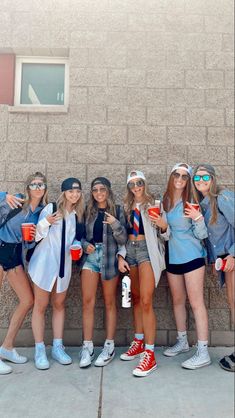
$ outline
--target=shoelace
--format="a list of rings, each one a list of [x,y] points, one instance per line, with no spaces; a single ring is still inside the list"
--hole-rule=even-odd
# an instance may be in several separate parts
[[[86,354],[84,353],[88,353],[90,356],[90,353],[88,347],[84,346],[83,345],[82,349],[79,354],[79,359],[80,359]]]
[[[189,359],[191,361],[189,362],[194,362],[196,359],[197,361],[197,359],[199,356],[200,354],[198,349],[195,354]]]
[[[141,361],[138,367],[138,368],[143,369],[147,367],[149,362],[150,362],[150,354],[145,351],[141,356]]]
[[[110,356],[109,349],[109,347],[108,346],[104,346],[104,347],[100,355],[101,357],[106,358]]]
[[[172,351],[177,350],[177,349],[183,347],[181,346],[186,344],[184,343],[183,343],[179,340],[181,339],[177,339],[177,341],[173,347],[171,347],[171,349]]]
[[[135,341],[134,340],[131,344],[130,349],[129,347],[128,353],[132,354],[132,353],[136,348],[139,344]]]

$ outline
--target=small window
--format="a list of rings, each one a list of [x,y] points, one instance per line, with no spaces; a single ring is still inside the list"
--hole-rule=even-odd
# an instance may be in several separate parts
[[[17,57],[16,59],[15,96],[15,100],[14,102],[15,106],[37,106],[41,107],[50,106],[68,106],[68,62],[66,59]]]

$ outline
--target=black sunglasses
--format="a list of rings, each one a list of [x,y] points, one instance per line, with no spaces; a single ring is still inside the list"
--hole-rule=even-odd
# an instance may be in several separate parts
[[[173,172],[173,176],[178,179],[181,178],[183,179],[181,180],[187,181],[189,178],[189,176],[185,174],[181,175],[181,174],[177,172]]]
[[[128,187],[129,189],[133,189],[135,186],[139,187],[143,187],[145,184],[145,182],[141,179],[135,182],[133,181],[134,182],[130,182],[128,183]]]

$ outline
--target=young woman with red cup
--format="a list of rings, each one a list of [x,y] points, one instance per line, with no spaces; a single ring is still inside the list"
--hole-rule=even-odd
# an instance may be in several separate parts
[[[24,268],[23,254],[22,250],[33,246],[36,244],[24,241],[22,237],[22,224],[27,223],[31,224],[30,230],[31,238],[34,239],[36,230],[35,226],[38,222],[39,214],[47,202],[47,189],[45,176],[41,172],[36,172],[28,177],[26,181],[24,195],[19,194],[13,195],[4,192],[0,193],[0,288],[2,283],[4,272],[11,287],[15,292],[19,302],[11,318],[7,334],[0,349],[0,358],[15,363],[25,363],[27,358],[18,354],[14,347],[14,342],[17,334],[24,320],[26,315],[33,305],[33,295],[29,280]],[[0,374],[6,374],[12,371],[11,367],[0,360]]]
[[[226,284],[228,302],[231,310],[232,321],[234,325],[235,290],[235,239],[234,230],[235,224],[234,203],[234,193],[229,190],[223,189],[217,185],[217,180],[214,167],[208,164],[199,164],[194,170],[192,180],[194,197],[196,202],[200,203],[201,208],[208,231],[208,238],[206,242],[208,257],[208,262],[211,264],[215,263],[218,258],[222,259],[221,268],[218,272],[218,275],[221,287]],[[221,359],[219,363],[222,368],[228,371],[235,371],[235,353]],[[217,260],[217,266],[219,264]]]
[[[81,186],[81,182],[76,178],[66,178],[61,185],[61,194],[57,202],[57,211],[53,213],[53,204],[49,203],[41,212],[37,226],[35,241],[39,242],[30,260],[28,270],[34,285],[34,296],[35,300],[33,309],[32,320],[32,328],[35,340],[35,364],[36,368],[41,370],[48,369],[50,365],[47,358],[44,340],[45,313],[50,300],[52,307],[52,323],[53,335],[52,358],[60,363],[64,365],[71,364],[72,360],[65,350],[63,344],[63,335],[65,315],[65,301],[71,277],[72,263],[70,252],[70,248],[75,239],[80,240],[83,238],[84,230],[83,213],[84,215],[84,201]]]
[[[170,237],[168,243],[166,254],[166,266],[168,281],[173,301],[173,308],[176,324],[178,334],[176,343],[173,346],[166,349],[163,354],[169,357],[175,356],[181,353],[189,351],[186,328],[186,297],[188,297],[195,319],[197,336],[198,340],[196,353],[190,358],[182,363],[182,368],[195,369],[209,365],[211,362],[208,350],[208,316],[204,301],[204,290],[205,260],[206,252],[201,240],[207,237],[207,230],[201,212],[190,205],[185,209],[186,203],[191,201],[191,185],[190,178],[192,171],[191,167],[183,163],[179,163],[172,168],[166,191],[163,198],[163,204],[166,212],[168,224],[170,228]]]
[[[116,319],[117,315],[116,306],[116,293],[119,276],[117,254],[119,245],[125,244],[127,237],[125,226],[125,217],[122,207],[115,205],[114,197],[110,181],[104,177],[96,177],[91,184],[90,198],[87,205],[86,214],[86,239],[83,243],[83,247],[87,257],[81,273],[82,289],[83,311],[83,346],[80,355],[80,360],[79,367],[84,368],[90,366],[94,358],[93,332],[94,326],[94,313],[96,296],[99,280],[101,280],[105,307],[106,319],[106,339],[102,350],[95,362],[95,366],[101,367],[105,366],[111,362],[115,355],[115,348],[114,341],[116,326]]]
[[[150,217],[148,213],[149,206],[154,204],[154,197],[149,191],[145,176],[141,171],[135,170],[128,175],[127,182],[127,191],[124,200],[124,205],[127,221],[128,240],[125,249],[120,249],[119,254],[119,270],[124,273],[128,271],[130,275],[133,307],[135,334],[134,339],[127,351],[120,356],[121,360],[128,361],[140,356],[140,362],[133,371],[133,375],[141,377],[147,376],[157,368],[154,352],[155,337],[156,331],[156,318],[153,307],[153,300],[154,290],[157,286],[162,272],[165,268],[164,249],[163,239],[167,237],[167,223],[163,216],[155,215]]]

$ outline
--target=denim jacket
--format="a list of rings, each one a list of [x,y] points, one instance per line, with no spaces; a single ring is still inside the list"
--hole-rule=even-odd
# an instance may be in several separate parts
[[[207,237],[207,231],[206,226],[203,220],[196,222],[192,221],[192,219],[184,217],[184,212],[183,203],[181,199],[176,204],[170,211],[166,213],[167,219],[168,224],[170,228],[170,236],[168,244],[169,246],[169,264],[181,264],[189,262],[197,258],[206,257],[206,251],[201,241],[202,240]]]
[[[111,225],[103,224],[103,258],[101,274],[101,279],[110,279],[114,277],[118,274],[118,261],[117,257],[118,247],[125,244],[127,240],[126,223],[123,208],[120,207],[119,221],[118,219]],[[82,239],[82,245],[85,251],[90,242],[93,238],[93,230],[97,215],[90,221],[85,223],[86,231],[86,239]]]
[[[219,255],[229,254],[235,256],[235,243],[234,230],[235,225],[234,202],[234,192],[227,190],[222,190],[218,196],[217,201],[218,209],[217,218],[217,222],[210,225],[211,211],[210,201],[207,195],[200,203],[208,231],[208,238],[206,242],[208,253],[208,262],[213,263]]]

